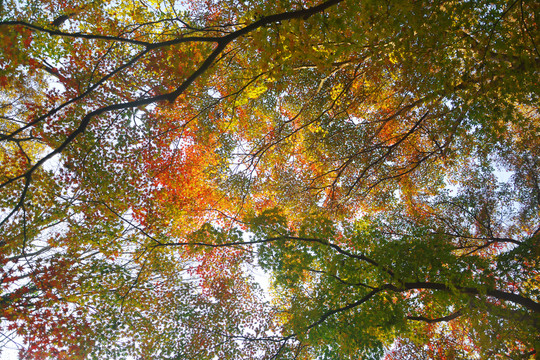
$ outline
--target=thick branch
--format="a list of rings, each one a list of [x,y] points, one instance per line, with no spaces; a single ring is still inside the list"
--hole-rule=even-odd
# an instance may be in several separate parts
[[[451,287],[445,284],[429,282],[413,282],[409,283],[403,283],[402,289],[392,285],[386,285],[387,288],[396,291],[427,289],[446,291],[452,291],[454,290],[462,293],[474,295],[482,295],[484,292],[483,292],[476,288],[470,287],[463,287],[459,286]],[[505,292],[497,289],[494,289],[485,291],[486,295],[497,299],[511,302],[522,306],[534,312],[540,312],[540,304],[530,299],[517,294]]]
[[[322,323],[331,316],[337,313],[346,311],[357,307],[366,302],[370,299],[375,295],[383,290],[383,288],[379,288],[373,290],[363,297],[355,302],[349,304],[340,308],[334,309],[335,310],[330,310],[321,315],[319,319],[307,327],[306,330],[308,330]]]
[[[459,310],[449,315],[442,317],[433,319],[422,316],[407,316],[408,321],[409,320],[418,321],[423,321],[428,323],[447,322],[452,320],[462,315],[461,311]]]
[[[280,241],[299,241],[315,243],[330,247],[337,251],[339,253],[347,256],[356,259],[366,262],[379,268],[380,264],[374,260],[361,254],[355,254],[343,249],[339,246],[322,239],[291,236],[281,236],[277,237],[251,241],[244,241],[230,242],[218,244],[198,242],[187,242],[165,243],[155,246],[200,246],[214,248],[228,247],[250,245],[270,243]],[[392,276],[395,275],[391,269],[383,269]]]
[[[51,35],[73,38],[78,38],[96,40],[100,40],[120,42],[128,43],[136,45],[146,46],[150,46],[150,43],[142,41],[114,36],[104,35],[87,34],[79,33],[69,33],[58,30],[49,29],[36,25],[23,21],[3,21],[5,22],[0,22],[0,26],[23,26],[35,31],[45,32]]]

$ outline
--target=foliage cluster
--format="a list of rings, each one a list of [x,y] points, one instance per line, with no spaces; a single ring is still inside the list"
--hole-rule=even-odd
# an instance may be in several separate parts
[[[491,1],[401,0],[209,0],[201,1],[3,0],[0,4],[0,312],[1,346],[19,346],[21,359],[123,359],[394,359],[534,358],[540,350],[540,124],[538,84],[540,63],[540,6],[534,0]],[[263,268],[271,279],[270,299],[261,290],[253,271]]]

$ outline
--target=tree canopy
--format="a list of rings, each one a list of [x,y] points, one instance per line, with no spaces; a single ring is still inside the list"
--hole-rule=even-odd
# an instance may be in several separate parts
[[[533,359],[540,350],[540,118],[539,110],[540,6],[535,0],[490,1],[404,0],[168,0],[115,1],[1,0],[0,13],[0,345],[18,347],[20,359],[470,359]],[[271,282],[267,295],[254,274],[262,268]]]

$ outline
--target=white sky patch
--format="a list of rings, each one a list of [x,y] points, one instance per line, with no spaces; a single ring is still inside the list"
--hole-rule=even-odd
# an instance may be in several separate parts
[[[257,265],[258,266],[254,266],[251,272],[254,277],[254,278],[261,287],[262,288],[264,297],[266,301],[270,301],[271,297],[270,296],[270,275],[267,273]]]
[[[14,344],[12,340],[8,344],[4,345],[4,346],[1,351],[2,351],[0,355],[0,360],[13,360],[18,359],[18,350],[16,344]]]
[[[61,158],[60,154],[56,154],[45,162],[42,166],[42,168],[46,171],[56,172],[61,166]],[[51,151],[47,151],[48,154]],[[53,151],[51,150],[53,149],[48,149],[49,150]]]
[[[497,178],[498,181],[502,183],[508,183],[510,179],[514,174],[514,172],[500,169],[494,172],[494,173]]]
[[[212,89],[209,89],[207,93],[213,98],[218,99],[222,98],[222,96],[220,92],[215,89],[211,88]]]

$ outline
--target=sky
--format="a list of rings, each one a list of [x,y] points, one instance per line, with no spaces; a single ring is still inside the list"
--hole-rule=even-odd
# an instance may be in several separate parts
[[[18,359],[18,355],[17,357],[18,352],[14,345],[7,345],[9,346],[3,348],[2,351],[2,353],[0,355],[0,360],[14,360]]]

